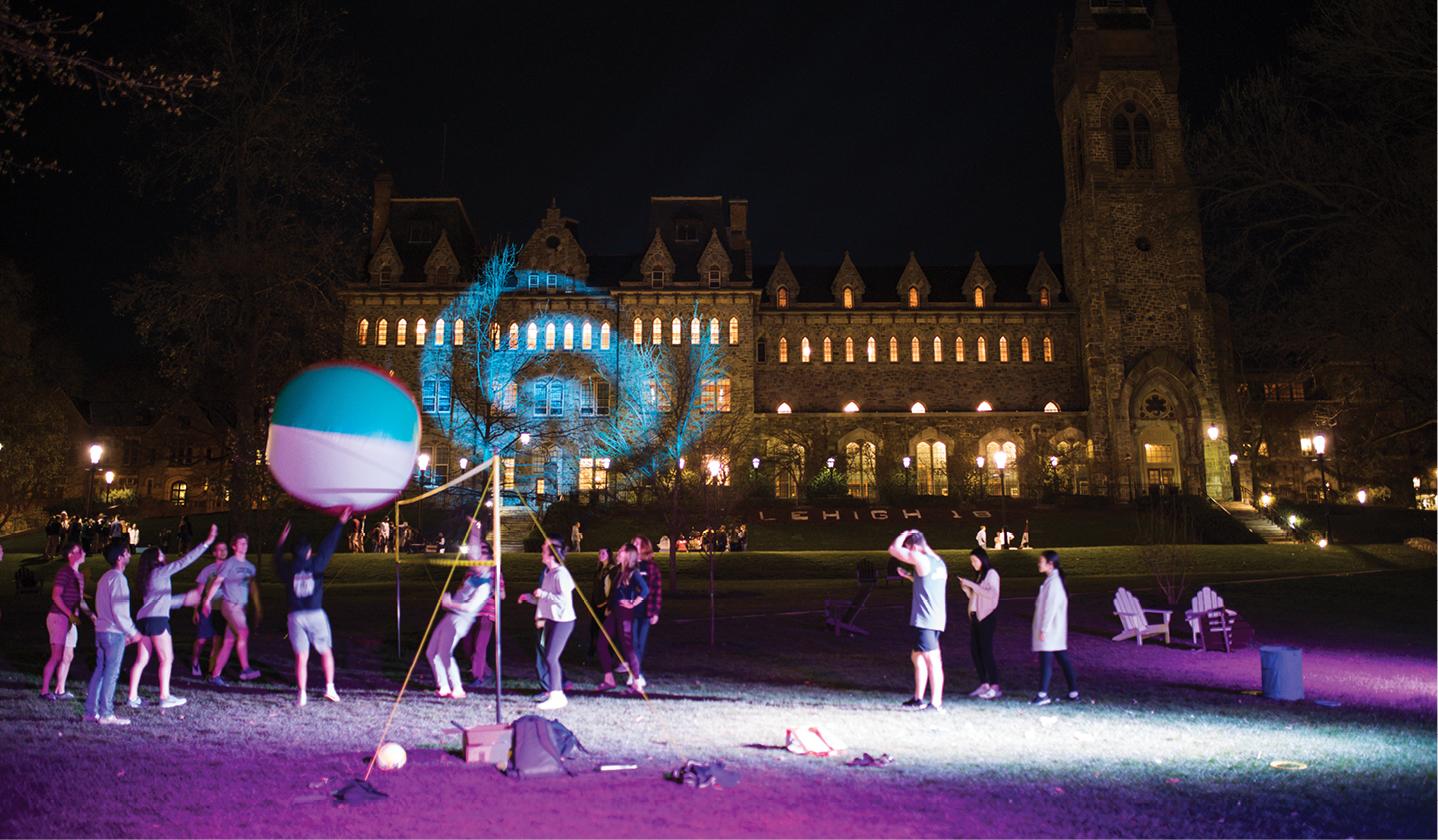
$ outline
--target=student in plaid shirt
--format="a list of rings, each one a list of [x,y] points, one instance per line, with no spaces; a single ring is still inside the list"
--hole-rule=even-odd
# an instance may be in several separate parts
[[[84,547],[72,542],[66,549],[66,564],[57,571],[46,623],[52,653],[43,668],[41,696],[46,699],[61,700],[73,699],[74,695],[66,690],[66,683],[78,638],[77,626],[81,612],[93,619],[93,614],[84,600],[84,577],[80,569],[86,558]],[[57,691],[53,694],[49,691],[53,677]]]

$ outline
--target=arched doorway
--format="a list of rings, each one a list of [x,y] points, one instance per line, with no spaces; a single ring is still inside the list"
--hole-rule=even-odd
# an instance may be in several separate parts
[[[1172,493],[1183,487],[1179,441],[1170,421],[1141,421],[1137,440],[1140,463],[1140,491],[1151,495]]]

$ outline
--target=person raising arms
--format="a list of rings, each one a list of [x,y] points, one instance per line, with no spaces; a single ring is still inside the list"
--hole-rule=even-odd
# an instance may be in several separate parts
[[[917,710],[928,709],[942,712],[944,679],[940,639],[946,625],[946,586],[948,575],[946,564],[928,545],[923,534],[917,530],[905,530],[898,535],[887,551],[899,562],[913,567],[913,574],[901,568],[899,574],[914,583],[911,602],[910,625],[915,631],[915,643],[911,655],[914,677],[914,696],[902,704],[904,708]],[[930,690],[930,700],[924,700],[926,688]]]

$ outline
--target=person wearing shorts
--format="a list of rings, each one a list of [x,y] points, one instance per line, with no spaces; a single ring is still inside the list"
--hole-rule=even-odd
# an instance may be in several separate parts
[[[916,530],[907,530],[899,534],[889,548],[889,553],[901,563],[915,567],[912,574],[901,568],[898,572],[914,584],[911,602],[910,626],[915,630],[915,643],[910,656],[914,674],[914,694],[901,705],[906,709],[942,711],[944,679],[940,639],[946,625],[946,585],[948,576],[946,564],[928,545],[923,534]],[[930,696],[925,700],[926,689]]]
[[[297,705],[303,708],[307,703],[308,656],[311,648],[320,656],[326,682],[325,699],[340,702],[334,684],[335,669],[330,622],[323,608],[323,577],[352,512],[352,508],[346,508],[341,514],[337,523],[321,543],[312,552],[307,538],[298,539],[290,558],[286,558],[284,550],[292,525],[288,521],[282,531],[275,553],[275,559],[278,578],[287,593],[288,609],[287,627],[295,660],[295,673],[298,691]]]
[[[219,595],[219,611],[227,625],[210,673],[210,683],[222,687],[226,685],[221,675],[228,662],[232,649],[237,653],[241,668],[240,679],[246,681],[257,679],[261,673],[250,665],[248,645],[250,630],[246,617],[246,606],[253,595],[256,624],[261,618],[261,608],[255,581],[256,567],[247,560],[248,536],[238,532],[231,541],[232,552],[215,576],[202,600],[201,611],[214,615],[213,601]]]
[[[182,596],[173,594],[173,576],[191,565],[207,552],[217,537],[217,526],[212,525],[205,540],[175,561],[167,562],[164,552],[156,547],[150,547],[141,555],[138,573],[139,586],[138,599],[141,603],[136,623],[142,636],[130,674],[128,706],[135,709],[143,705],[138,690],[143,672],[153,654],[158,659],[159,701],[162,708],[173,708],[184,704],[187,699],[170,695],[170,685],[174,655],[170,624],[170,612],[181,607],[198,605],[201,592],[198,588]]]
[[[84,547],[72,542],[66,549],[66,562],[57,573],[52,591],[50,608],[46,616],[46,626],[51,652],[42,672],[41,698],[55,700],[74,699],[74,695],[65,689],[78,638],[79,615],[84,614],[93,618],[93,614],[84,600],[84,577],[80,569],[86,558]],[[52,678],[55,685],[55,693],[51,693]]]
[[[203,609],[204,601],[195,607],[192,619],[196,627],[196,638],[193,644],[191,670],[192,676],[200,678],[203,674],[200,664],[200,657],[204,648],[218,633],[215,622],[218,617]],[[229,545],[223,541],[217,541],[213,547],[214,561],[199,572],[196,579],[196,587],[203,592],[208,592],[212,581],[228,556]]]

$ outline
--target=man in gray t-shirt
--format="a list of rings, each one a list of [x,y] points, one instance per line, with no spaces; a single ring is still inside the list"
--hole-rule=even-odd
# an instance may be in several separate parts
[[[915,567],[912,575],[900,567],[899,574],[914,583],[911,603],[910,624],[915,630],[916,640],[911,655],[915,686],[913,697],[901,704],[905,708],[942,710],[944,678],[940,645],[940,638],[946,626],[946,586],[948,574],[945,562],[930,549],[922,533],[916,530],[908,530],[898,534],[888,551],[898,562]],[[930,689],[930,700],[924,700],[926,689]]]

